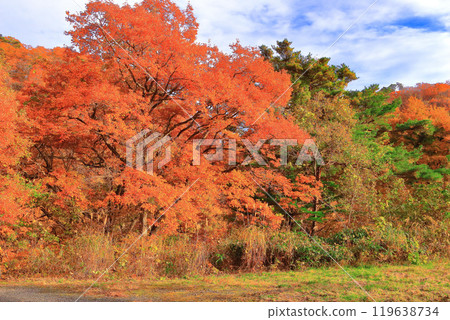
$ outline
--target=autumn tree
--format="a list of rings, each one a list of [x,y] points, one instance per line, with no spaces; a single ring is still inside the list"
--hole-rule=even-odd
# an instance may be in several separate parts
[[[193,140],[198,139],[236,139],[238,160],[247,157],[244,138],[256,144],[260,139],[290,138],[302,143],[307,136],[289,117],[272,111],[269,107],[273,102],[283,107],[290,97],[281,95],[289,85],[289,75],[274,70],[270,63],[262,58],[256,48],[244,48],[238,43],[231,45],[232,54],[221,53],[216,47],[195,42],[197,25],[190,6],[183,11],[170,1],[148,0],[132,6],[100,1],[89,2],[84,12],[67,16],[73,27],[68,33],[79,52],[69,49],[54,49],[34,65],[33,73],[21,93],[21,100],[32,125],[22,131],[32,139],[33,162],[26,167],[26,175],[42,182],[42,193],[47,195],[37,204],[39,208],[66,231],[71,227],[86,220],[97,220],[107,234],[124,234],[139,226],[142,233],[164,213],[164,217],[150,231],[157,228],[166,233],[180,232],[214,238],[227,229],[227,222],[261,224],[277,228],[285,218],[274,209],[275,205],[260,197],[259,187],[253,181],[256,173],[239,163],[230,166],[227,161],[203,162],[198,166],[193,164]],[[126,166],[125,141],[145,129],[171,138],[172,160],[167,166],[150,175]],[[264,188],[283,176],[278,165],[262,168],[260,182]],[[276,151],[272,148],[262,148],[265,158],[273,158]],[[216,148],[204,148],[202,153],[214,153]],[[169,213],[164,212],[182,194]],[[293,181],[284,180],[288,189],[292,187]]]
[[[348,94],[357,113],[357,123],[354,133],[354,139],[365,146],[372,163],[371,171],[375,174],[376,179],[377,201],[378,212],[391,219],[407,219],[425,224],[429,222],[427,217],[442,219],[443,206],[447,192],[434,182],[442,179],[442,175],[445,175],[445,168],[433,168],[431,162],[427,163],[425,159],[429,159],[424,151],[442,140],[432,122],[419,113],[425,112],[429,116],[423,105],[416,109],[416,113],[407,118],[404,110],[408,108],[408,104],[401,100],[403,91],[408,96],[411,90],[400,85],[392,85],[386,88],[379,88],[376,84],[359,91],[348,92]],[[424,194],[429,194],[434,193],[432,202],[422,201]],[[445,118],[445,113],[440,114]]]
[[[278,41],[276,46],[269,47],[265,46],[260,47],[261,52],[265,59],[271,62],[276,70],[282,70],[290,73],[293,90],[287,108],[284,112],[294,118],[297,125],[311,135],[314,139],[324,160],[324,164],[319,164],[315,161],[303,164],[291,173],[295,176],[312,176],[315,184],[321,187],[321,193],[314,196],[311,202],[307,202],[300,206],[298,201],[294,200],[293,204],[298,207],[298,217],[308,225],[309,233],[313,235],[318,231],[328,231],[342,221],[351,220],[355,211],[364,211],[354,203],[348,206],[343,198],[355,197],[344,190],[351,190],[360,189],[361,195],[366,193],[363,181],[366,177],[360,173],[354,174],[358,167],[367,168],[367,159],[358,157],[364,154],[363,147],[354,143],[352,139],[352,131],[355,124],[354,112],[349,102],[343,95],[345,89],[349,82],[356,79],[356,75],[344,64],[339,66],[329,65],[330,58],[313,58],[311,54],[305,56],[299,51],[295,51],[287,39],[283,41]],[[337,211],[346,211],[348,215],[344,219]],[[361,199],[359,203],[364,204],[363,197],[356,197]]]
[[[0,166],[0,270],[8,267],[8,263],[19,254],[20,248],[17,248],[17,240],[24,236],[30,231],[29,225],[34,219],[34,215],[28,205],[30,198],[30,193],[26,185],[26,182],[20,174],[20,164],[23,158],[27,156],[27,150],[28,144],[27,139],[20,136],[18,130],[19,123],[25,121],[19,111],[19,104],[16,99],[13,89],[13,81],[9,75],[7,66],[4,63],[4,58],[0,56]]]
[[[449,114],[450,108],[449,100],[450,90],[450,84],[440,83],[433,85],[423,83],[411,88],[406,88],[397,92],[393,93],[393,96],[402,100],[402,104],[395,113],[391,123],[394,127],[390,134],[393,142],[404,144],[408,150],[420,150],[421,153],[417,163],[422,164],[422,168],[415,177],[436,180],[442,180],[448,173],[448,161],[450,118]]]

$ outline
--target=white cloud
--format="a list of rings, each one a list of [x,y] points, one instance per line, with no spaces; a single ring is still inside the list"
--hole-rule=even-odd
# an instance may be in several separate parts
[[[70,44],[70,38],[63,35],[69,26],[65,19],[67,10],[74,11],[78,11],[82,10],[75,4],[78,3],[82,6],[88,1],[78,0],[74,2],[71,0],[17,0],[13,1],[5,0],[0,0],[0,33],[4,35],[12,36],[18,39],[23,43],[35,46],[40,45],[48,47],[60,46],[64,44]]]
[[[351,61],[360,78],[352,84],[350,88],[356,88],[373,83],[379,83],[384,86],[398,81],[407,85],[413,85],[418,82],[439,82],[450,79],[450,66],[446,57],[450,56],[450,43],[445,42],[449,37],[450,33],[435,33],[419,32],[404,28],[397,30],[393,33],[371,38],[363,38],[354,40],[349,43],[343,42],[341,46],[349,48],[333,55],[341,59]]]
[[[450,79],[450,64],[448,58],[450,54],[450,7],[447,0],[380,0],[324,55],[332,57],[332,63],[345,63],[355,70],[360,78],[352,84],[350,88],[359,88],[375,82],[385,85],[398,81],[411,86],[417,82],[438,82]],[[228,50],[228,45],[238,38],[245,45],[257,46],[263,44],[269,45],[286,38],[294,43],[295,48],[305,53],[321,54],[373,1],[336,0],[332,2],[325,0],[287,0],[280,2],[269,0],[190,0],[199,23],[199,41],[204,42],[210,41],[224,50]],[[16,37],[24,43],[49,47],[66,44],[70,44],[70,39],[62,33],[70,27],[65,20],[65,11],[80,11],[76,3],[84,7],[85,0],[54,0],[0,0],[0,33]],[[395,25],[396,21],[414,18],[423,18],[441,25],[435,30],[421,26]],[[175,0],[181,7],[185,7],[189,0]]]
[[[238,39],[243,43],[249,45],[258,45],[273,39],[278,39],[281,34],[287,33],[290,21],[294,18],[292,8],[294,1],[284,1],[279,3],[272,0],[245,1],[241,0],[213,1],[207,0],[191,0],[190,2],[200,25],[199,32],[199,40],[203,42],[210,40],[214,44],[218,45],[222,50],[227,50],[228,45]],[[189,2],[186,0],[177,0],[176,3],[183,7]]]
[[[418,82],[438,82],[450,79],[450,66],[448,60],[450,53],[450,35],[448,31],[434,31],[389,25],[398,20],[414,17],[426,17],[440,22],[445,26],[450,20],[450,6],[445,1],[399,0],[380,0],[329,50],[323,55],[332,57],[332,63],[345,63],[355,70],[360,79],[352,83],[350,88],[360,88],[373,83],[379,83],[384,86],[398,81],[408,85],[413,85]],[[306,1],[289,1],[278,3],[274,1],[223,1],[191,0],[196,15],[200,24],[199,37],[202,42],[209,39],[223,49],[237,38],[246,45],[274,44],[276,40],[287,38],[294,43],[295,47],[305,53],[311,52],[315,55],[320,55],[331,45],[342,32],[348,28],[374,0],[356,1],[340,0],[332,2],[326,0]],[[186,4],[188,0],[177,0],[179,4]]]

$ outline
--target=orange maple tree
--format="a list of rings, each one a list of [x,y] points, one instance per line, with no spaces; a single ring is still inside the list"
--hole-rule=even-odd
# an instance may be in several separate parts
[[[444,168],[448,166],[448,152],[450,140],[450,83],[441,83],[433,84],[421,83],[414,87],[409,87],[393,93],[393,98],[402,98],[402,105],[397,109],[391,122],[397,129],[392,130],[391,135],[397,143],[404,143],[407,148],[422,148],[423,154],[419,162],[428,165],[433,169]]]
[[[13,239],[19,236],[22,236],[29,230],[24,223],[30,223],[33,219],[33,213],[27,206],[30,199],[29,191],[26,187],[26,183],[19,173],[19,165],[21,161],[26,155],[28,145],[27,140],[18,135],[18,126],[23,120],[18,110],[19,105],[15,97],[15,94],[11,87],[13,82],[6,69],[1,58],[0,60],[0,164],[0,263],[4,259],[6,260],[16,256],[18,249],[10,246],[3,241],[8,238]]]
[[[166,233],[181,232],[214,239],[229,228],[230,224],[261,224],[276,228],[285,220],[284,213],[261,189],[272,191],[275,184],[280,198],[303,192],[305,201],[318,195],[319,186],[312,187],[301,179],[290,179],[284,175],[276,158],[279,149],[266,145],[260,151],[269,164],[254,170],[255,164],[244,166],[239,162],[247,156],[244,139],[256,143],[261,139],[295,139],[301,145],[307,136],[291,119],[269,108],[273,102],[282,107],[288,102],[290,94],[282,94],[290,85],[290,75],[275,71],[270,63],[262,58],[257,48],[246,48],[237,43],[230,46],[231,53],[225,54],[213,46],[196,42],[197,25],[190,6],[182,10],[168,0],[145,0],[138,4],[121,6],[105,1],[91,1],[84,12],[67,15],[74,28],[68,32],[72,37],[73,45],[79,50],[56,48],[50,51],[40,51],[20,92],[20,101],[29,120],[27,126],[21,126],[21,133],[31,140],[31,160],[24,168],[25,174],[39,184],[42,196],[35,204],[47,217],[66,230],[87,219],[98,221],[108,234],[130,232],[138,225],[143,233],[150,224]],[[145,129],[171,137],[172,161],[151,175],[126,166],[126,140]],[[231,165],[225,160],[212,162],[204,161],[198,166],[192,164],[194,139],[236,139],[237,165]],[[216,148],[205,148],[203,153],[215,153]]]

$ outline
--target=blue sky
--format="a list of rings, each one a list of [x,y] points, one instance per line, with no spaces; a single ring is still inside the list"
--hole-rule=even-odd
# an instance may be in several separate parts
[[[384,86],[398,81],[406,85],[413,85],[419,82],[442,82],[450,79],[450,0],[379,0],[367,12],[334,46],[326,50],[375,0],[336,0],[332,1],[318,0],[285,0],[281,2],[272,0],[190,0],[199,23],[199,41],[205,42],[209,41],[224,50],[229,50],[227,45],[239,39],[243,45],[257,46],[263,44],[269,45],[286,38],[293,42],[295,48],[307,54],[330,56],[334,64],[347,63],[360,77],[349,86],[353,89],[360,89],[372,83],[378,83]],[[70,44],[70,39],[62,33],[70,27],[65,21],[65,11],[80,11],[77,3],[83,6],[88,0],[0,0],[0,34],[14,36],[26,44],[50,47]],[[188,0],[175,0],[182,8],[187,4]]]

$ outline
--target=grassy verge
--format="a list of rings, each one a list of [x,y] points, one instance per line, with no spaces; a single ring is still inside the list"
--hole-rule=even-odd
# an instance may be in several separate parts
[[[348,277],[338,268],[319,268],[302,271],[250,273],[229,275],[200,276],[178,279],[168,279],[164,278],[152,280],[130,279],[115,279],[111,276],[101,280],[86,294],[90,296],[103,296],[128,298],[132,300],[147,301],[372,301],[369,297]],[[375,266],[351,267],[345,268],[369,293],[376,301],[450,301],[450,261],[440,261],[418,266]],[[17,285],[45,287],[68,292],[81,293],[93,282],[85,280],[41,278],[39,279],[20,279],[12,281],[1,281],[0,285]]]

